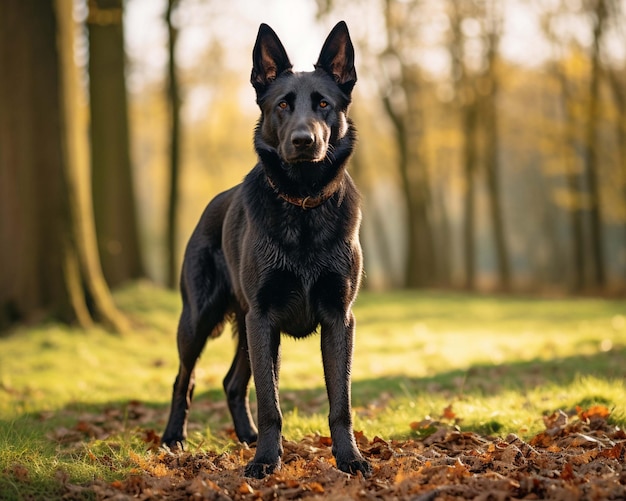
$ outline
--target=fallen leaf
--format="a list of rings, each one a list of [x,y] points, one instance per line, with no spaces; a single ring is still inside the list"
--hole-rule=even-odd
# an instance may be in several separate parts
[[[607,450],[600,452],[600,455],[607,458],[619,460],[623,457],[624,449],[624,445],[620,443]]]
[[[602,444],[600,441],[593,437],[582,433],[577,433],[572,440],[569,447],[594,447]]]
[[[120,454],[132,472],[128,477],[112,483],[96,479],[87,484],[73,485],[66,476],[56,480],[60,497],[103,499],[232,499],[239,500],[324,498],[329,499],[467,500],[472,499],[543,499],[551,501],[580,501],[586,499],[623,499],[626,482],[626,435],[622,429],[600,418],[606,411],[588,409],[584,415],[588,422],[559,410],[545,417],[546,430],[527,441],[511,434],[504,438],[484,436],[452,425],[457,419],[434,422],[430,417],[411,426],[420,438],[392,439],[384,435],[375,437],[370,441],[360,432],[354,433],[361,450],[370,461],[373,469],[372,477],[349,476],[337,470],[329,436],[309,435],[298,441],[284,440],[283,468],[260,482],[241,478],[242,466],[254,455],[255,449],[242,445],[220,452],[196,448],[191,451],[173,453],[168,451],[129,453],[121,444],[129,429],[121,420],[110,422],[109,416],[81,415],[76,421],[110,430],[119,425],[104,442],[110,451],[108,455],[86,441],[85,435],[75,429],[58,431],[49,438],[57,443],[65,434],[78,436],[84,461],[97,463],[109,468],[118,468]],[[149,425],[143,428],[134,424],[135,439],[149,443],[157,434]],[[9,467],[0,472],[10,478],[20,475],[20,470]],[[437,432],[425,439],[424,429]],[[148,412],[143,407],[136,414]]]
[[[153,429],[149,429],[144,431],[143,439],[144,443],[148,444],[150,450],[157,450],[160,446],[160,435]]]
[[[28,468],[21,464],[17,463],[12,465],[9,469],[10,474],[17,480],[24,482],[28,481],[30,476]]]
[[[448,466],[448,475],[453,478],[459,479],[471,476],[471,474],[468,469],[466,465],[458,458],[457,458],[453,466]]]
[[[362,431],[355,431],[354,433],[356,442],[359,446],[364,447],[368,445],[369,441]]]
[[[254,490],[247,482],[243,482],[239,487],[238,492],[241,494],[253,494]]]
[[[211,498],[215,496],[215,491],[219,491],[219,487],[213,482],[207,479],[202,476],[198,476],[191,480],[191,482],[187,486],[185,490],[194,497],[199,497],[203,499],[207,499]]]
[[[556,428],[559,429],[564,427],[568,424],[569,418],[567,414],[561,410],[557,410],[551,414],[543,417],[544,424],[547,430],[551,430]]]
[[[88,433],[91,428],[90,424],[84,421],[80,421],[76,424],[75,429],[78,431],[84,433]]]
[[[318,444],[321,446],[330,447],[332,446],[332,439],[329,437],[324,436],[320,436],[318,440]],[[359,432],[355,432],[355,437],[356,435]]]
[[[446,407],[445,407],[443,411],[442,418],[450,420],[452,420],[456,417],[456,413],[452,411],[452,404],[451,404]]]
[[[121,481],[117,480],[110,483],[111,487],[112,487],[119,490],[123,488],[123,485]]]
[[[566,463],[564,466],[562,472],[561,470],[560,478],[564,480],[569,481],[575,479],[576,477],[572,466],[571,463]]]
[[[429,417],[427,417],[423,419],[424,420],[411,422],[409,425],[412,430],[417,431],[431,428],[433,426],[437,423]]]
[[[606,419],[610,414],[610,410],[606,406],[600,405],[595,405],[584,411],[580,406],[576,406],[576,411],[578,416],[581,421],[587,422],[595,418],[602,419]]]
[[[311,492],[320,493],[320,494],[325,492],[323,485],[318,482],[311,482],[306,485],[307,490],[310,490]]]

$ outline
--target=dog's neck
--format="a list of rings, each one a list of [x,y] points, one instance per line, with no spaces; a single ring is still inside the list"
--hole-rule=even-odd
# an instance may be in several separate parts
[[[346,164],[353,151],[356,132],[351,124],[346,134],[336,142],[332,153],[316,165],[310,165],[311,170],[300,170],[290,171],[295,167],[284,164],[275,148],[265,143],[260,134],[255,135],[255,148],[264,169],[268,185],[279,198],[304,210],[318,207],[342,190],[343,182],[346,172]],[[303,165],[297,166],[302,169]]]
[[[270,186],[280,198],[287,202],[304,210],[315,208],[319,206],[329,199],[335,193],[324,193],[316,197],[307,196],[305,197],[301,197],[289,195],[280,191],[270,177],[266,175],[267,180]]]

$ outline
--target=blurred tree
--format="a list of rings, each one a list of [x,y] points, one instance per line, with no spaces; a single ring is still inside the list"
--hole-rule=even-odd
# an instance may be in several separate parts
[[[423,131],[420,95],[420,70],[411,54],[413,49],[411,32],[415,28],[406,20],[413,19],[418,15],[419,2],[415,1],[402,2],[395,0],[385,0],[385,21],[387,45],[381,56],[381,64],[387,68],[382,73],[388,79],[381,83],[381,96],[384,108],[393,126],[398,153],[398,165],[407,218],[407,250],[406,287],[422,287],[436,283],[437,257],[434,247],[434,231],[430,217],[431,211],[431,190],[428,170],[420,150]]]
[[[0,259],[3,264],[0,268],[0,330],[17,321],[38,320],[45,316],[68,322],[76,321],[83,326],[90,326],[94,317],[120,332],[128,328],[125,318],[115,307],[102,275],[97,251],[90,200],[86,189],[80,190],[79,169],[86,170],[86,130],[77,110],[77,101],[80,91],[73,55],[73,35],[72,0],[6,0],[0,3],[0,65],[3,69],[0,87]]]
[[[604,258],[604,245],[603,226],[601,210],[601,194],[598,177],[599,163],[599,152],[600,146],[598,138],[598,131],[600,124],[599,110],[601,69],[600,52],[600,45],[607,17],[607,9],[605,0],[595,0],[595,4],[589,13],[593,36],[590,56],[591,64],[589,79],[589,93],[586,116],[586,137],[584,161],[585,175],[589,192],[591,245],[593,272],[593,283],[596,287],[603,288],[606,284],[606,276]]]
[[[476,266],[476,201],[476,177],[478,158],[478,94],[475,86],[477,81],[469,75],[465,61],[465,41],[462,29],[462,23],[469,16],[462,8],[465,3],[453,0],[450,14],[451,28],[450,49],[452,64],[452,75],[461,116],[461,134],[463,138],[463,144],[462,161],[464,169],[465,189],[464,197],[463,246],[465,277],[465,287],[470,290],[475,288]]]
[[[602,47],[610,21],[619,26],[619,3],[608,0],[594,0],[584,4],[580,13],[589,24],[591,37],[588,51],[583,49],[584,44],[574,38],[558,33],[559,18],[573,15],[566,4],[557,4],[554,10],[544,13],[543,29],[557,51],[552,64],[553,71],[560,83],[565,119],[566,142],[570,144],[570,154],[565,157],[567,164],[567,178],[571,199],[568,209],[571,214],[573,242],[574,270],[573,289],[579,291],[586,287],[588,278],[594,288],[601,289],[607,286],[607,263],[605,222],[602,213],[603,203],[602,194],[608,192],[601,186],[606,185],[601,171],[610,172],[612,163],[619,162],[620,155],[619,151],[612,154],[607,148],[606,130],[611,120],[602,110],[603,102],[608,96],[603,94],[603,84],[613,85],[612,102],[609,106],[620,108],[620,86],[615,90],[610,56],[603,52]],[[617,117],[615,131],[617,149],[622,148],[620,134],[622,120]]]
[[[576,137],[575,102],[567,80],[567,76],[559,65],[555,64],[553,68],[560,85],[560,99],[562,103],[565,133],[563,144],[566,150],[563,155],[564,167],[570,202],[568,210],[570,216],[571,234],[571,248],[573,260],[573,276],[572,287],[574,291],[579,292],[585,287],[585,246],[582,209],[585,195],[581,177],[575,161],[575,152],[578,145]]]
[[[621,183],[623,226],[623,242],[622,247],[626,249],[626,120],[622,119],[617,119],[615,124],[616,134],[619,151],[619,158],[621,174]],[[608,68],[607,73],[617,111],[618,117],[626,117],[626,69],[622,68],[621,72],[614,68]],[[626,269],[624,275],[626,279]]]
[[[167,262],[167,285],[171,288],[175,288],[178,280],[177,239],[178,226],[177,221],[179,191],[180,165],[180,109],[181,105],[179,87],[177,75],[175,54],[178,31],[172,20],[173,14],[179,2],[178,0],[168,0],[165,17],[168,33],[168,76],[167,99],[169,104],[170,126],[169,178],[169,189],[166,234]]]
[[[498,60],[499,41],[502,29],[502,16],[500,4],[491,0],[487,1],[465,2],[461,0],[453,0],[450,11],[451,26],[449,47],[452,63],[452,78],[455,83],[457,98],[461,114],[461,128],[464,141],[463,158],[465,177],[464,225],[463,230],[465,277],[465,288],[475,289],[476,267],[476,204],[477,180],[480,174],[485,174],[487,200],[494,240],[499,286],[500,290],[509,290],[511,283],[511,276],[508,247],[504,226],[505,221],[501,199],[500,166],[500,146],[498,120],[498,101],[499,83]],[[471,54],[468,49],[470,37],[479,42],[480,52]],[[481,148],[481,131],[485,147]],[[463,25],[472,27],[464,30]],[[473,60],[473,67],[468,63]],[[470,36],[463,31],[471,32]]]
[[[510,261],[505,228],[505,222],[504,213],[501,201],[500,164],[499,158],[500,152],[500,143],[498,102],[500,85],[499,64],[499,42],[502,30],[502,18],[501,5],[498,0],[489,0],[485,6],[484,27],[485,32],[483,38],[486,44],[485,55],[486,62],[485,71],[481,78],[485,94],[482,100],[481,112],[486,136],[485,166],[486,174],[487,195],[489,206],[489,211],[494,237],[498,273],[499,287],[503,290],[509,290],[511,285],[511,278]]]
[[[108,283],[113,286],[145,275],[141,252],[130,155],[127,98],[125,79],[125,62],[122,0],[88,0],[89,12],[87,22],[89,37],[89,79],[91,122],[91,152],[93,201],[98,243],[104,273]]]
[[[500,2],[496,0],[401,0],[387,0],[375,3],[316,0],[322,16],[354,15],[363,9],[363,21],[355,30],[368,40],[359,49],[379,58],[375,70],[361,75],[362,79],[376,79],[395,142],[393,162],[399,165],[398,183],[402,187],[409,221],[405,229],[411,248],[426,249],[425,254],[409,253],[431,268],[432,283],[444,284],[441,262],[454,266],[452,284],[463,274],[468,287],[484,287],[494,262],[501,287],[569,287],[577,293],[592,285],[595,290],[625,286],[615,272],[624,273],[624,234],[618,231],[626,219],[626,109],[626,78],[622,49],[625,39],[624,0]],[[523,38],[513,24],[502,22],[505,15],[519,15],[523,10],[525,22],[543,18],[546,38],[556,52],[547,60],[543,51],[545,37]],[[507,35],[510,49],[526,48],[528,59],[522,62],[513,50],[509,61],[500,46],[500,38]],[[384,29],[371,37],[371,30],[384,20]],[[367,156],[361,160],[366,171],[374,161]],[[456,241],[461,252],[446,255]],[[481,237],[491,228],[494,240]],[[408,265],[410,277],[420,265]],[[425,283],[407,278],[407,284]],[[429,252],[435,255],[437,264],[429,259]]]
[[[567,204],[565,208],[569,218],[569,225],[571,260],[571,277],[565,278],[570,285],[570,289],[575,292],[579,292],[585,287],[585,266],[586,258],[583,219],[583,212],[585,196],[585,190],[576,160],[576,152],[579,148],[577,108],[579,100],[572,80],[576,77],[569,77],[567,70],[567,42],[560,37],[554,30],[554,20],[562,13],[558,10],[554,12],[546,11],[541,23],[543,31],[552,46],[554,53],[548,69],[558,83],[558,90],[557,97],[560,104],[562,118],[561,123],[557,125],[564,133],[555,139],[560,143],[560,157],[563,164],[562,170],[565,179]]]

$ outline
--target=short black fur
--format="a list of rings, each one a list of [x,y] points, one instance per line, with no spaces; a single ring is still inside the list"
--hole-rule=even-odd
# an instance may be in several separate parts
[[[253,138],[259,161],[241,184],[215,197],[207,206],[187,245],[181,277],[183,305],[177,337],[180,366],[174,386],[170,417],[161,442],[171,448],[182,447],[186,436],[187,418],[193,394],[195,364],[208,338],[219,335],[224,322],[232,317],[239,342],[232,365],[223,382],[237,437],[243,442],[256,444],[256,454],[245,469],[245,476],[263,478],[280,466],[282,417],[279,405],[278,388],[281,332],[295,337],[306,337],[321,328],[322,357],[330,407],[329,422],[338,469],[349,473],[370,475],[370,467],[358,451],[353,434],[350,397],[350,377],[355,323],[351,308],[359,287],[362,271],[362,259],[358,235],[361,216],[358,192],[345,168],[357,140],[354,127],[347,114],[356,77],[353,48],[346,24],[340,21],[329,34],[313,71],[295,73],[280,40],[269,26],[261,24],[253,51],[252,81],[261,113]],[[253,374],[258,400],[258,432],[248,405],[248,385]]]

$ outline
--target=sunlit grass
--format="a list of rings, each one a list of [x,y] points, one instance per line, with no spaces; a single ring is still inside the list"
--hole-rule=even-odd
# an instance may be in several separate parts
[[[450,406],[459,427],[489,434],[530,436],[542,429],[542,413],[600,403],[612,409],[615,423],[626,425],[626,364],[626,309],[624,302],[595,299],[548,299],[484,296],[431,292],[398,292],[385,294],[362,293],[356,307],[357,337],[353,370],[353,402],[356,428],[370,437],[401,438],[417,435],[410,425],[425,419],[446,419],[443,410]],[[146,454],[146,446],[137,436],[137,430],[129,427],[105,440],[86,442],[83,448],[66,448],[53,439],[59,428],[74,429],[82,413],[99,413],[112,406],[124,410],[130,401],[141,401],[155,410],[146,424],[160,433],[165,424],[173,380],[177,370],[175,332],[180,303],[178,294],[141,283],[116,292],[117,303],[132,316],[137,330],[123,337],[96,328],[88,332],[51,323],[20,329],[0,339],[0,498],[15,499],[30,495],[36,498],[53,498],[64,477],[78,483],[127,475],[133,466],[130,454]],[[328,435],[326,400],[318,335],[302,340],[284,339],[282,346],[281,389],[285,438],[295,440],[312,433]],[[220,385],[233,357],[233,341],[228,329],[221,338],[209,342],[198,365],[196,397],[190,419],[190,448],[228,450],[235,446],[227,431],[230,421]]]

